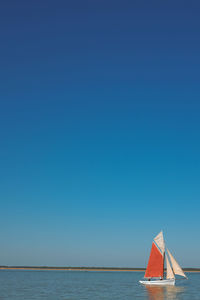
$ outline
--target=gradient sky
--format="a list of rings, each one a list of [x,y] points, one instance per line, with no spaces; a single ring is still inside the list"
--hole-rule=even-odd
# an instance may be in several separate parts
[[[1,59],[0,78],[0,222],[1,233],[0,265],[26,265],[142,267],[146,265],[153,237],[162,229],[169,249],[184,267],[200,267],[200,241],[198,237],[200,225],[200,41],[200,1],[10,1],[1,2],[0,17],[0,55]]]

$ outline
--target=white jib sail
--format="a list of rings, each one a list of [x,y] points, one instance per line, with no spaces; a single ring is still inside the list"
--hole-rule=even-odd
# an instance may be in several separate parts
[[[163,255],[165,251],[165,245],[163,236],[163,232],[162,231],[154,238],[154,242],[155,241],[157,245],[160,249]]]
[[[171,262],[174,274],[176,274],[184,277],[187,278],[187,277],[184,273],[182,269],[172,255],[168,249],[167,249],[169,257],[170,257]]]
[[[175,277],[172,269],[169,261],[167,255],[165,256],[166,258],[167,274],[166,277],[168,279],[174,279]]]

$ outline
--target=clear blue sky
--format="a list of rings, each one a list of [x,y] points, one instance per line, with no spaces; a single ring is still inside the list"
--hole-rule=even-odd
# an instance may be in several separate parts
[[[153,237],[162,229],[169,247],[183,266],[200,267],[200,241],[197,237],[200,226],[200,126],[200,36],[199,1],[100,1],[2,1],[0,13],[0,55],[1,59],[0,80],[0,222],[1,233],[0,265],[114,266],[143,267],[147,261]]]

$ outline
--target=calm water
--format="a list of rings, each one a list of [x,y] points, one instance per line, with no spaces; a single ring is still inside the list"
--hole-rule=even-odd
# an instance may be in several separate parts
[[[111,300],[120,299],[127,300],[131,299],[158,300],[178,299],[185,300],[200,300],[200,273],[187,273],[189,280],[181,280],[177,281],[177,285],[173,287],[152,287],[148,289],[144,286],[139,285],[137,281],[143,277],[143,272],[96,272],[62,271],[16,271],[0,270],[0,299],[13,299],[17,300],[46,299],[50,300],[61,299],[71,300],[76,299],[102,299],[113,299]]]

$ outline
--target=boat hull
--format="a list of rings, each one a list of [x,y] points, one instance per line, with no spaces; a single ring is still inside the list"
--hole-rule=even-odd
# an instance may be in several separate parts
[[[175,279],[165,279],[163,280],[149,280],[151,281],[147,280],[143,281],[139,281],[141,284],[146,285],[162,285],[160,286],[169,285],[175,285]]]

